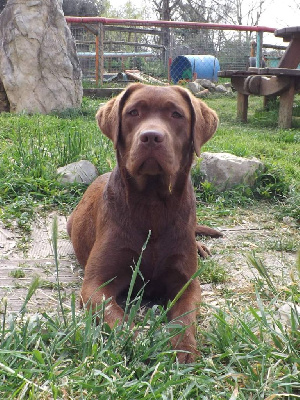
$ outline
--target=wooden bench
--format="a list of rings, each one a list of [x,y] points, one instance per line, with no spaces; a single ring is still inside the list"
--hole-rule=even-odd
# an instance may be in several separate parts
[[[279,128],[290,128],[292,120],[292,108],[295,94],[300,91],[300,70],[283,68],[250,68],[246,71],[221,71],[218,75],[222,77],[230,77],[233,88],[237,91],[237,118],[244,122],[247,122],[248,102],[249,95],[265,96],[264,103],[265,107],[270,97],[279,96],[280,100],[278,124]]]
[[[280,96],[280,102],[278,124],[279,128],[290,128],[292,121],[292,112],[294,97],[297,92],[300,92],[300,70],[296,69],[300,61],[300,27],[286,28],[275,31],[275,36],[282,37],[286,41],[291,41],[280,61],[278,68],[249,68],[247,71],[243,70],[239,71],[235,70],[220,71],[217,76],[231,78],[232,85],[237,92],[237,118],[244,122],[247,122],[248,102],[249,95],[253,95],[264,96],[265,107],[269,99],[275,96]]]

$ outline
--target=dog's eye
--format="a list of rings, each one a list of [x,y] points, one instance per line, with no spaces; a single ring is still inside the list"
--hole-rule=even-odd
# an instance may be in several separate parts
[[[130,111],[129,110],[129,115],[134,116],[139,116],[139,114],[138,110],[134,109]]]
[[[179,118],[177,119],[182,118],[183,118],[183,115],[176,111],[175,110],[172,114],[173,119],[174,118]]]

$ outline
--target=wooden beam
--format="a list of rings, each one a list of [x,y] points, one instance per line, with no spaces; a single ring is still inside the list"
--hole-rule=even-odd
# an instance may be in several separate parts
[[[245,83],[245,77],[236,76],[232,76],[231,81],[231,83],[233,87],[237,92],[242,94],[249,95],[250,93],[245,88],[244,81]]]
[[[291,84],[291,78],[287,76],[283,76],[279,77],[275,76],[251,76],[245,79],[245,90],[252,94],[261,96],[265,96],[278,95],[285,90],[287,90]]]
[[[287,129],[291,128],[292,118],[293,100],[294,102],[295,86],[293,81],[288,90],[283,92],[280,97],[279,115],[278,122],[278,127],[280,128]]]
[[[238,92],[237,97],[237,119],[243,122],[247,122],[248,103],[248,95]]]

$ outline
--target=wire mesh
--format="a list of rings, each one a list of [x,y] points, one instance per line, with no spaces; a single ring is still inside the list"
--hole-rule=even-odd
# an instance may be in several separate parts
[[[176,83],[180,80],[191,80],[195,78],[206,78],[217,81],[217,71],[222,70],[234,69],[245,70],[256,60],[251,59],[251,47],[256,38],[256,32],[215,29],[193,29],[182,27],[178,28],[139,26],[121,26],[107,25],[103,26],[103,36],[100,47],[97,43],[97,36],[99,32],[97,24],[77,24],[70,24],[71,31],[75,39],[79,58],[83,73],[83,80],[94,80],[102,82],[116,80],[123,81],[128,79],[127,71],[135,73],[139,72],[146,76],[152,77],[160,81],[171,81]],[[263,49],[263,66],[276,66],[283,50],[279,48],[275,49],[270,45]],[[263,37],[264,43],[272,42],[274,35],[270,33],[264,33]],[[97,61],[103,59],[102,65],[98,66]]]

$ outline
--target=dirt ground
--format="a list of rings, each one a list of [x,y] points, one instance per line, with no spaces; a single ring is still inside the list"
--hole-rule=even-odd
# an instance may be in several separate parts
[[[213,254],[212,260],[226,269],[229,277],[224,284],[202,284],[203,299],[215,305],[221,305],[223,298],[222,293],[230,291],[236,296],[249,291],[255,272],[249,266],[247,255],[254,251],[267,267],[272,278],[280,285],[285,285],[291,278],[291,274],[295,274],[296,252],[300,242],[300,234],[294,222],[288,219],[283,222],[278,222],[267,208],[246,211],[235,221],[231,220],[228,226],[219,226],[220,230],[224,233],[224,238],[207,240],[206,244],[211,248]],[[0,314],[3,309],[3,299],[7,298],[9,312],[18,312],[23,304],[30,283],[34,276],[39,276],[41,284],[39,288],[28,304],[27,310],[31,313],[53,310],[57,307],[57,282],[56,271],[51,240],[54,212],[45,217],[39,217],[33,225],[31,237],[24,252],[22,237],[16,231],[7,229],[0,223]],[[83,272],[76,261],[71,244],[66,233],[66,218],[58,215],[58,228],[59,280],[63,288],[65,306],[70,308],[70,294],[74,291],[78,295],[82,280]]]

